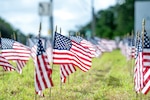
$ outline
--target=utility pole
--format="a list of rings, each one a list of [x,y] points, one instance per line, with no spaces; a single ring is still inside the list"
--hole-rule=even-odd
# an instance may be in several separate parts
[[[95,35],[95,18],[94,5],[94,0],[91,0],[91,4],[92,16],[91,28],[92,32],[92,37],[96,36]]]
[[[49,19],[50,23],[49,27],[50,35],[51,42],[53,39],[53,0],[50,0],[50,14]]]

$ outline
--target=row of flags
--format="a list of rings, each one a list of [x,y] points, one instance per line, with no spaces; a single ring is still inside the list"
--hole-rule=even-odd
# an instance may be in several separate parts
[[[123,41],[121,41],[119,46],[122,52],[122,54],[126,56],[128,61],[132,60],[133,59],[135,63],[134,64],[134,72],[133,70],[134,76],[133,75],[134,79],[134,86],[136,93],[140,93],[147,94],[150,90],[150,38],[149,38],[147,33],[145,29],[141,33],[137,33],[136,36],[129,37],[127,38]]]
[[[111,40],[111,41],[103,39],[91,39],[91,41],[88,41],[83,38],[79,36],[73,36],[67,37],[55,32],[53,44],[53,47],[48,39],[46,42],[41,38],[32,39],[28,39],[28,46],[26,46],[14,40],[5,38],[0,38],[1,49],[0,58],[0,66],[2,66],[5,71],[11,71],[15,70],[21,74],[23,68],[29,60],[31,58],[32,58],[35,66],[35,72],[34,77],[35,89],[36,93],[42,96],[44,96],[43,95],[42,91],[47,88],[53,87],[54,85],[52,79],[52,70],[53,70],[50,64],[59,64],[60,66],[60,72],[61,82],[65,83],[66,79],[68,76],[76,71],[76,68],[78,68],[82,71],[85,72],[89,71],[92,66],[92,58],[102,56],[100,55],[104,52],[110,52],[115,49],[117,48],[115,41]],[[10,60],[16,62],[16,67],[13,67],[9,62]]]

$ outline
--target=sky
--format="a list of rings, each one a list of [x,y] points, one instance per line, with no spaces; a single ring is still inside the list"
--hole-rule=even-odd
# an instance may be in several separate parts
[[[27,35],[30,33],[36,35],[38,34],[40,20],[42,19],[42,27],[41,34],[42,36],[46,36],[48,35],[49,25],[49,18],[48,16],[44,16],[40,17],[38,8],[40,2],[50,2],[50,0],[0,0],[0,17],[4,19],[5,21],[9,23],[16,29],[18,29],[26,35]],[[53,9],[54,31],[57,24],[57,30],[59,31],[61,27],[61,33],[65,35],[69,33],[68,32],[69,30],[73,30],[77,31],[80,26],[83,26],[87,24],[92,18],[91,13],[91,0],[53,0]],[[116,4],[116,0],[94,0],[94,4],[93,4],[95,9],[95,13],[100,10],[105,9]]]

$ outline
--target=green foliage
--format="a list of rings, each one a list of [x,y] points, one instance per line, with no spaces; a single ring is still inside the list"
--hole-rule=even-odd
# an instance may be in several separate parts
[[[10,24],[6,22],[1,18],[0,19],[0,31],[2,34],[1,33],[2,37],[10,38],[12,33],[13,33],[14,30],[13,29]]]
[[[121,37],[125,35],[127,33],[131,32],[134,28],[134,0],[124,0],[126,1],[122,4],[117,4],[114,6],[107,8],[109,9],[101,10],[95,15],[96,19],[96,23],[95,27],[96,31],[96,36],[104,38],[108,38],[111,39],[115,37],[115,36],[119,36]],[[91,29],[91,22],[88,23],[88,24],[79,30],[82,34],[86,32],[87,29]]]
[[[52,78],[55,86],[50,89],[52,90],[48,89],[44,90],[45,97],[41,97],[37,96],[37,100],[139,100],[141,96],[137,97],[134,90],[133,77],[130,73],[132,69],[133,72],[133,67],[127,65],[126,58],[122,56],[119,50],[117,50],[110,53],[105,53],[99,58],[94,58],[92,61],[92,66],[90,70],[89,71],[85,73],[77,69],[77,72],[76,72],[68,77],[66,83],[61,85],[60,82],[60,78],[59,73],[60,67],[55,65],[53,65],[53,71]],[[30,60],[24,68],[23,70],[23,74],[20,75],[16,72],[5,72],[4,75],[0,72],[0,100],[32,100],[35,98],[34,83],[34,66],[32,60]],[[145,100],[150,97],[149,93],[148,95],[142,95],[143,100]]]
[[[20,30],[16,29],[13,28],[9,23],[4,20],[5,19],[0,18],[0,28],[1,36],[4,38],[10,38],[15,39],[20,42],[24,44],[26,43],[26,37]]]

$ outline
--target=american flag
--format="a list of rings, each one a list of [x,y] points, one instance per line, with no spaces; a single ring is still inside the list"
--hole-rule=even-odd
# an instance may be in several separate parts
[[[143,63],[142,59],[143,61],[142,53],[143,49],[142,51],[142,39],[140,36],[138,41],[137,39],[138,44],[139,43],[137,47],[138,51],[136,52],[138,52],[136,56],[135,63],[134,76],[135,88],[136,92],[138,92],[139,93],[143,87]]]
[[[45,51],[42,45],[42,41],[39,39],[37,46],[37,52],[36,59],[34,59],[35,61],[34,60],[35,64],[35,89],[36,93],[38,93],[44,90],[45,89],[53,86],[53,83],[51,78],[52,72],[52,67],[51,69],[50,64],[49,62]]]
[[[29,60],[30,56],[30,48],[18,42],[11,39],[3,38],[1,38],[1,44],[2,54],[6,59],[11,60],[19,60],[17,59],[22,60]]]
[[[73,37],[75,36],[70,36],[70,39],[78,43],[84,47],[85,48],[87,48],[87,51],[88,49],[91,55],[91,57],[96,57],[97,56],[96,51],[96,49],[92,43],[86,40],[79,36]]]
[[[9,60],[5,59],[0,53],[0,66],[2,66],[5,71],[13,71],[17,69],[11,65],[8,61]]]
[[[76,71],[76,68],[71,64],[61,64],[60,67],[61,80],[64,84],[66,81],[66,79],[68,76]]]
[[[144,39],[143,44],[144,42],[143,49],[143,66],[146,67],[150,67],[150,39],[148,37],[147,33],[144,34]]]
[[[22,69],[25,65],[26,64],[21,64],[29,60],[30,56],[30,48],[18,42],[11,39],[5,38],[1,38],[1,43],[2,55],[8,60],[13,60],[17,62],[17,71],[19,71],[19,73],[22,73]]]
[[[144,32],[144,39],[143,44],[144,42],[143,49],[143,68],[144,82],[144,88],[142,89],[142,93],[145,94],[147,94],[150,89],[150,40],[146,32]]]
[[[70,39],[56,32],[55,31],[54,43],[53,58],[53,63],[56,64],[74,64],[72,65],[76,66],[82,70],[82,71],[86,72],[90,69],[92,64],[92,60],[90,54],[90,52],[87,52],[87,50],[85,48],[74,41],[73,41]]]

